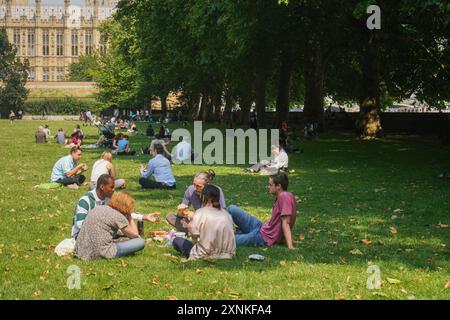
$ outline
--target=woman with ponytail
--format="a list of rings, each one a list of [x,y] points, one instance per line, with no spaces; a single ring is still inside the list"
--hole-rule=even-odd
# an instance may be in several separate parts
[[[202,207],[196,211],[191,222],[181,221],[182,226],[193,236],[194,242],[189,241],[184,238],[176,237],[173,241],[174,248],[184,256],[190,260],[203,259],[232,259],[236,253],[236,245],[232,218],[224,208],[220,205],[220,189],[213,185],[206,185],[202,192]]]
[[[177,207],[178,213],[169,213],[166,218],[167,222],[178,230],[178,231],[185,232],[187,231],[181,226],[181,220],[185,220],[185,222],[189,222],[186,217],[185,213],[191,204],[193,205],[194,211],[202,207],[202,201],[201,197],[205,186],[210,185],[215,176],[214,170],[210,169],[206,172],[201,172],[196,174],[194,178],[193,185],[189,186],[185,192],[184,198],[181,204]],[[219,200],[221,208],[226,208],[225,198],[223,192],[219,186],[218,188],[220,193]]]

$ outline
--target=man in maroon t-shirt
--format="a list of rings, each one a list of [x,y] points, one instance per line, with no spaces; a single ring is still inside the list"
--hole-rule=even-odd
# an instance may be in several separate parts
[[[272,209],[272,215],[269,221],[265,223],[247,213],[236,206],[232,205],[227,210],[232,217],[234,222],[242,233],[235,235],[237,246],[250,246],[254,245],[265,246],[270,246],[286,242],[289,249],[294,249],[292,235],[291,231],[296,221],[296,204],[294,194],[287,192],[288,186],[288,179],[285,173],[280,173],[270,177],[268,187],[270,193],[276,197],[275,203]]]

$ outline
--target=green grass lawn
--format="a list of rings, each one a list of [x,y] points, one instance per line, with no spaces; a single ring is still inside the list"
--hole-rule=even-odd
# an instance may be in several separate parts
[[[70,236],[71,223],[76,200],[87,190],[79,189],[36,190],[32,187],[42,182],[48,182],[53,164],[69,151],[52,143],[48,145],[34,145],[34,130],[44,122],[17,122],[12,127],[8,121],[0,121],[1,152],[0,227],[0,299],[168,299],[172,298],[183,299],[449,299],[450,263],[450,229],[444,226],[450,224],[450,179],[438,180],[438,174],[449,169],[450,149],[442,147],[433,141],[388,139],[374,142],[363,142],[344,135],[327,135],[315,141],[298,143],[304,153],[290,156],[290,189],[298,198],[298,220],[293,232],[298,250],[290,251],[280,245],[267,249],[253,248],[238,248],[236,257],[233,261],[205,262],[183,262],[171,248],[163,247],[161,243],[150,242],[142,253],[120,260],[83,262],[74,257],[59,257],[52,251],[60,241]],[[142,191],[138,185],[139,165],[148,162],[148,156],[114,158],[120,176],[128,180],[128,190],[137,200],[137,210],[143,213],[159,211],[164,215],[180,204],[186,187],[192,183],[193,175],[208,166],[173,166],[179,189],[172,191]],[[273,200],[267,192],[267,177],[242,174],[242,167],[216,166],[216,183],[222,187],[228,204],[237,204],[262,219],[268,219]],[[371,264],[381,268],[382,286],[380,290],[367,290],[368,268]],[[71,264],[81,268],[81,290],[67,289],[68,268]],[[50,122],[52,134],[61,126],[70,133],[76,122]],[[82,161],[92,165],[102,151],[86,150]],[[163,222],[145,225],[145,232],[171,229]],[[97,129],[83,127],[90,143],[97,139]],[[132,137],[131,142],[136,148],[149,143],[145,137]],[[264,262],[249,261],[248,256],[255,253],[267,256]]]

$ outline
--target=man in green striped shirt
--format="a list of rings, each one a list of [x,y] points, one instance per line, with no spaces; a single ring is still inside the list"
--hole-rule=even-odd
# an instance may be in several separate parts
[[[76,239],[83,223],[87,216],[87,214],[97,206],[106,205],[107,201],[111,198],[114,192],[115,181],[110,175],[106,174],[101,175],[97,181],[97,186],[95,190],[90,191],[82,196],[78,201],[76,206],[73,220],[72,231],[72,238]],[[144,215],[133,213],[132,216],[134,220],[141,221],[157,222],[159,220],[150,214]]]

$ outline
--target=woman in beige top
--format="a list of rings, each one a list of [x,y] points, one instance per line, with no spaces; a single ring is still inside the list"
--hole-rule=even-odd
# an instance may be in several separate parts
[[[202,259],[232,259],[236,253],[236,247],[232,217],[220,205],[220,189],[213,185],[206,185],[202,193],[203,206],[195,212],[191,222],[187,223],[182,221],[183,225],[195,239],[193,243],[183,238],[176,237],[173,241],[173,247],[184,256],[191,260]]]

